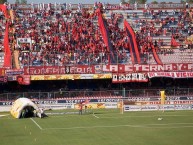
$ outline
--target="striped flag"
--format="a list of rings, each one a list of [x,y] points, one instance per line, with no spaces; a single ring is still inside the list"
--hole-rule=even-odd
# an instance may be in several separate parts
[[[131,45],[133,52],[134,54],[135,52],[136,58],[138,63],[140,63],[140,55],[138,45],[136,39],[135,34],[133,30],[129,24],[125,19],[124,21],[124,26],[128,36],[129,36]]]
[[[115,57],[113,50],[112,44],[109,37],[109,33],[108,31],[106,22],[104,20],[101,12],[100,9],[97,9],[96,12],[98,15],[98,23],[100,31],[102,35],[103,40],[108,49],[108,50],[110,54],[109,55],[109,63],[115,63],[116,61],[114,55]]]

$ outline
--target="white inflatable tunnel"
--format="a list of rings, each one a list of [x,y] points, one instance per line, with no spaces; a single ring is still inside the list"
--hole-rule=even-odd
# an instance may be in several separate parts
[[[15,118],[25,118],[29,117],[38,116],[41,118],[41,111],[36,104],[31,101],[30,99],[26,98],[20,98],[16,100],[13,104],[10,111],[11,115]]]

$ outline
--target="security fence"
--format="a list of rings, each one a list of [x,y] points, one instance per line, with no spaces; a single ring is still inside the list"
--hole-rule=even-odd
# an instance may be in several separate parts
[[[85,99],[94,98],[98,99],[109,98],[122,98],[131,99],[146,100],[156,100],[160,98],[160,91],[164,90],[162,89],[139,89],[127,90],[124,89],[120,90],[109,90],[97,91],[85,90],[81,90],[65,91],[61,90],[53,92],[22,92],[12,93],[14,92],[0,94],[0,101],[10,101],[23,97],[29,98],[35,100],[49,100],[68,99]],[[188,100],[193,100],[193,88],[169,88],[165,89],[165,93],[168,100],[181,100],[179,99]]]

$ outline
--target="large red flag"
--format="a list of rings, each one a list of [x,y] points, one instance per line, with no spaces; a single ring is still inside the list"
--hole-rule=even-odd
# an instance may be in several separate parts
[[[9,40],[8,36],[9,38],[8,32],[9,34],[9,25],[7,22],[6,26],[4,38],[4,65],[2,66],[7,67],[11,67],[11,52],[9,46]]]
[[[135,33],[129,23],[125,20],[124,21],[124,26],[127,33],[128,34],[132,37],[129,38],[131,39],[130,42],[131,43],[136,55],[137,61],[139,64],[141,60],[139,59],[141,59],[140,56],[139,50],[136,39]]]
[[[110,52],[109,61],[111,63],[115,61],[114,58],[115,58],[113,50],[111,41],[110,40],[108,32],[106,23],[105,23],[101,12],[100,9],[97,9],[96,12],[98,16],[98,21],[99,29],[102,35],[103,40],[105,44],[106,45],[109,52]]]
[[[6,23],[5,33],[4,38],[4,55],[5,53],[4,58],[4,65],[2,66],[7,67],[11,67],[11,52],[9,46],[9,25],[10,24]],[[1,10],[4,14],[6,18],[8,18],[7,9],[6,5],[0,5],[0,12]]]

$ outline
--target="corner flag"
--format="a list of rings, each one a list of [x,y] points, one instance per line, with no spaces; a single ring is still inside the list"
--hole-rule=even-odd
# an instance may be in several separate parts
[[[164,105],[165,103],[165,97],[166,99],[165,91],[160,91],[161,95],[161,104]]]

